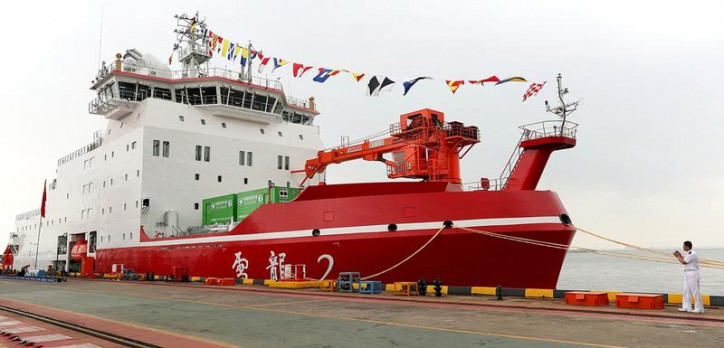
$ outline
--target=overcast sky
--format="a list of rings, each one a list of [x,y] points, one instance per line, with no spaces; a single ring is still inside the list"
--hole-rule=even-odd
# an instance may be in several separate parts
[[[445,112],[446,118],[480,126],[484,139],[461,162],[465,182],[498,176],[519,138],[517,126],[550,118],[544,111],[544,99],[553,100],[555,73],[563,73],[572,100],[584,100],[572,119],[580,124],[578,147],[553,154],[538,189],[556,191],[577,225],[618,239],[646,246],[671,247],[688,238],[698,247],[724,246],[721,218],[724,205],[724,162],[720,152],[723,143],[724,61],[724,3],[717,1],[469,1],[408,1],[308,2],[304,1],[164,2],[128,1],[42,2],[1,1],[6,37],[0,49],[2,120],[0,143],[6,164],[0,172],[0,246],[6,242],[5,232],[14,230],[14,214],[39,207],[43,179],[53,179],[57,159],[91,141],[93,132],[104,127],[103,117],[87,114],[87,104],[95,97],[89,87],[98,67],[101,12],[104,7],[101,58],[111,62],[115,53],[132,47],[167,60],[174,42],[175,13],[201,11],[211,30],[240,43],[250,40],[267,54],[311,65],[405,78],[428,76],[445,79],[523,76],[535,82],[549,81],[539,96],[521,103],[527,84],[461,87],[453,96],[442,80],[419,82],[406,97],[400,86],[378,98],[365,97],[364,83],[355,83],[349,75],[339,75],[322,84],[311,81],[311,76],[293,80],[289,66],[278,70],[273,77],[280,77],[288,94],[304,98],[315,95],[322,115],[317,118],[326,146],[337,145],[342,134],[355,139],[387,128],[400,114],[427,107]],[[367,162],[330,167],[327,179],[332,183],[386,180],[383,166]],[[612,246],[579,235],[573,244],[598,247]],[[213,58],[214,66],[237,67],[221,58]]]

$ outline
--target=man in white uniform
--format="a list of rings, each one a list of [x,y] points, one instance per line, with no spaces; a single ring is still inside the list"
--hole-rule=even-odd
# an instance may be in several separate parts
[[[697,253],[692,248],[692,243],[689,241],[685,241],[683,247],[686,254],[683,256],[679,251],[675,251],[674,255],[684,266],[684,271],[685,275],[684,280],[684,291],[682,303],[682,307],[678,311],[683,311],[697,313],[702,313],[704,312],[700,289],[699,259]],[[691,309],[691,296],[694,296],[695,304],[694,310]]]

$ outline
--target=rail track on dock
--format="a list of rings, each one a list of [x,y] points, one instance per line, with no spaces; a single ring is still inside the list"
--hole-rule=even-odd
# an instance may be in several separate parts
[[[127,347],[142,348],[155,348],[160,346],[128,337],[122,336],[80,325],[66,321],[10,307],[2,305],[0,305],[0,311],[8,312],[16,315],[28,318],[58,327],[74,331],[112,343],[119,344]]]

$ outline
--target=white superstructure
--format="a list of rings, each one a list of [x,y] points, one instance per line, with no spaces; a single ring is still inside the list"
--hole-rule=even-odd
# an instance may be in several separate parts
[[[107,128],[95,134],[92,142],[58,160],[57,177],[49,181],[46,217],[42,219],[37,268],[45,269],[59,259],[59,267],[69,269],[73,244],[81,240],[88,240],[88,256],[94,256],[97,249],[135,246],[139,243],[141,225],[149,237],[191,234],[202,222],[202,199],[220,195],[267,187],[270,181],[279,186],[297,186],[305,174],[292,172],[304,168],[305,160],[314,157],[323,147],[314,119],[318,115],[313,98],[303,101],[286,96],[280,83],[229,70],[208,68],[206,60],[190,59],[189,47],[195,50],[209,50],[202,40],[201,46],[183,46],[178,50],[184,69],[176,73],[155,58],[132,49],[116,56],[116,61],[101,69],[91,88],[98,95],[89,105],[89,113],[108,119]],[[34,268],[39,224],[39,210],[18,215],[11,245],[18,246],[13,266],[18,269],[27,264]]]

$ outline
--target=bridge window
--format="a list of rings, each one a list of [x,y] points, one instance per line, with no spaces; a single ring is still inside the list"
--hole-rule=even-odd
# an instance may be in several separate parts
[[[284,159],[285,163],[284,164],[284,168],[285,170],[289,170],[290,166],[290,158],[289,156],[285,156]]]
[[[253,154],[252,152],[247,152],[247,166],[252,166]]]
[[[246,156],[245,151],[239,151],[239,165],[244,166],[246,161],[245,162]]]
[[[262,95],[255,95],[253,100],[252,109],[255,110],[262,111],[266,111],[266,107],[267,97]]]
[[[264,111],[271,113],[273,108],[276,101],[277,100],[273,97],[269,96],[267,99],[266,110]]]
[[[228,104],[232,106],[238,107],[242,107],[244,100],[245,96],[243,91],[240,91],[232,89],[230,91]]]
[[[230,104],[229,101],[229,88],[225,87],[220,87],[220,93],[221,103],[224,104]]]
[[[181,88],[183,89],[176,89],[174,90],[177,104],[178,103],[181,103],[188,104],[188,99],[186,95],[185,89]],[[183,121],[183,117],[180,117],[181,121]]]
[[[197,161],[201,161],[202,155],[202,146],[198,145],[197,145],[195,151],[195,160]]]
[[[216,87],[203,87],[202,89],[201,87],[202,95],[202,104],[217,104],[218,102],[216,92]]]
[[[153,156],[159,156],[160,152],[160,148],[161,144],[159,140],[153,140],[153,144],[152,153]]]
[[[136,99],[136,86],[134,83],[122,82],[118,82],[119,93],[120,99],[135,101]]]
[[[201,88],[197,87],[193,88],[186,88],[186,91],[188,99],[188,103],[192,105],[197,105],[202,104],[202,97]]]
[[[137,96],[136,101],[141,101],[151,96],[151,89],[149,86],[141,84],[137,84]]]
[[[167,158],[169,157],[170,149],[170,142],[168,141],[163,141],[163,149],[162,156]]]
[[[155,98],[167,100],[171,100],[172,98],[172,93],[170,89],[155,87],[153,90],[153,97]]]
[[[283,166],[283,156],[279,155],[278,156],[278,169],[280,169],[281,170]]]
[[[249,109],[251,108],[253,96],[254,96],[253,93],[245,93],[244,96],[243,103],[243,107]]]

